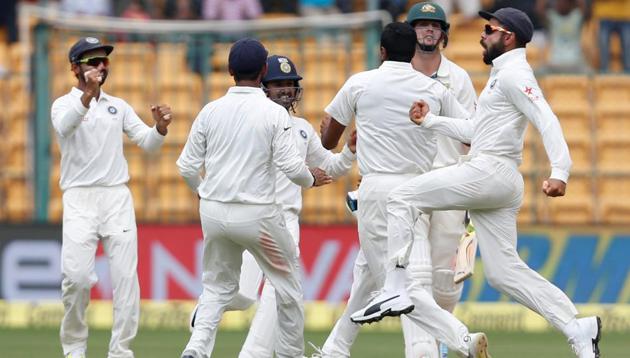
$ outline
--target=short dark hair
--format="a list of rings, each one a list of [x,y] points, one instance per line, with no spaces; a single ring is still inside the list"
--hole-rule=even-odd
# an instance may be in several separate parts
[[[385,27],[381,35],[381,46],[385,49],[388,60],[402,62],[410,62],[415,53],[417,38],[416,32],[408,23],[398,22],[392,22]]]

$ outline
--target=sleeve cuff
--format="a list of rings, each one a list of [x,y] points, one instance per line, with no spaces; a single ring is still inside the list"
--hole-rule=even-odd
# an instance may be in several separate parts
[[[429,112],[425,117],[425,118],[421,124],[420,126],[428,128],[432,128],[430,127],[435,123],[436,119],[436,117],[433,113]]]
[[[550,177],[551,179],[555,179],[563,181],[564,183],[568,183],[569,173],[568,171],[562,169],[556,168],[552,168],[551,174]]]

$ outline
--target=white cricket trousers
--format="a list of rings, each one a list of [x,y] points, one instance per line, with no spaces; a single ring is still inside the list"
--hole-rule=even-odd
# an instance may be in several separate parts
[[[485,276],[491,286],[546,318],[555,327],[561,330],[578,313],[573,304],[563,292],[525,264],[520,258],[516,249],[517,239],[516,218],[523,198],[523,180],[515,163],[502,157],[485,154],[479,154],[472,156],[464,156],[459,164],[426,173],[400,186],[390,194],[387,207],[388,211],[389,250],[391,259],[390,268],[397,264],[406,265],[413,237],[413,224],[420,214],[429,214],[435,210],[469,209],[472,220],[475,224],[481,255],[484,260]],[[426,321],[428,317],[423,314],[422,308],[417,306],[410,318],[416,317],[419,322]]]
[[[351,292],[344,312],[337,322],[322,348],[325,358],[350,357],[350,349],[358,333],[358,326],[350,321],[350,315],[361,308],[365,307],[371,298],[371,293],[381,289],[384,283],[388,258],[388,249],[386,205],[388,194],[396,187],[414,178],[414,175],[370,175],[363,177],[359,190],[358,226],[361,249],[355,262]],[[440,316],[442,321],[453,321],[451,325],[458,327],[448,332],[436,325],[422,327],[426,331],[435,333],[435,329],[439,329],[441,333],[440,337],[447,337],[459,350],[464,348],[463,336],[468,333],[466,327],[438,306],[433,300],[430,292],[419,289],[412,289],[409,296],[416,306],[422,304],[423,314],[429,317]],[[427,240],[428,228],[428,217],[422,217],[415,224],[415,234],[418,239]],[[425,249],[426,256],[424,260],[423,266],[430,265],[429,249]],[[431,305],[427,301],[426,297],[430,298]],[[430,268],[428,278],[430,283]]]
[[[77,187],[66,190],[63,195],[62,287],[62,299],[65,311],[61,325],[60,336],[64,355],[78,349],[87,350],[88,329],[85,313],[90,297],[90,289],[98,281],[94,270],[96,250],[100,239],[108,259],[113,290],[113,323],[108,358],[124,358],[135,357],[129,346],[137,332],[139,317],[139,306],[140,294],[137,273],[137,233],[132,198],[129,190],[125,184],[111,187]]]
[[[277,326],[268,328],[278,330],[276,353],[279,358],[301,358],[304,350],[303,334],[304,320],[302,289],[299,279],[298,261],[296,246],[285,224],[280,205],[259,205],[228,203],[205,200],[200,201],[200,214],[204,238],[203,273],[203,291],[200,299],[193,331],[184,353],[191,354],[197,358],[210,358],[214,346],[218,325],[227,305],[238,292],[243,250],[247,250],[252,254],[268,279],[275,288],[278,320]]]
[[[247,336],[244,344],[239,354],[239,358],[273,358],[274,355],[277,330],[269,328],[276,326],[278,321],[275,290],[272,284],[266,279],[256,313],[253,319]],[[297,248],[299,245],[299,218],[295,213],[291,212],[285,211],[284,216],[286,225]],[[241,274],[241,285],[244,284],[243,279],[245,279]],[[250,280],[254,280],[256,276],[250,275]],[[242,267],[245,269],[245,262]]]

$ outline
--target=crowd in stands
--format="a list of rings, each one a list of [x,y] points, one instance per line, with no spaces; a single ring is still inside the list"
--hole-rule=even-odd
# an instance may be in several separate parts
[[[534,23],[535,31],[532,45],[548,51],[548,61],[543,70],[552,73],[589,73],[595,70],[601,72],[609,71],[611,38],[616,34],[619,38],[623,71],[630,74],[630,1],[626,0],[434,0],[444,8],[448,16],[457,10],[461,15],[462,23],[476,19],[478,11],[482,9],[493,11],[502,7],[515,7],[527,13]],[[309,16],[365,10],[372,2],[388,12],[396,19],[400,19],[416,1],[408,0],[52,0],[44,1],[30,0],[31,3],[45,3],[50,6],[56,6],[70,13],[88,15],[115,16],[137,20],[156,19],[203,20],[244,20],[261,18],[265,14],[284,14],[294,16]],[[18,40],[16,8],[18,0],[1,0],[0,5],[0,26],[6,28],[6,40],[11,43]],[[597,30],[585,34],[582,27],[591,22]],[[591,57],[597,57],[600,61],[591,61]],[[590,68],[594,63],[597,68]]]

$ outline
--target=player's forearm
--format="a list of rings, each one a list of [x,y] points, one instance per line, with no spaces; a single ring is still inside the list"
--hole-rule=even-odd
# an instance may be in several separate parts
[[[77,99],[72,101],[69,105],[59,106],[53,106],[52,113],[52,121],[54,129],[60,137],[65,138],[71,136],[81,123],[89,108],[84,107],[80,100]]]
[[[156,127],[147,127],[144,132],[143,136],[139,137],[141,138],[137,143],[137,145],[147,152],[152,152],[156,151],[161,147],[164,142],[165,136],[161,135],[157,130]]]
[[[186,176],[182,176],[186,183],[193,192],[197,193],[198,191],[199,186],[202,182],[202,178],[197,174],[196,175]]]
[[[346,144],[340,153],[333,154],[327,150],[327,157],[321,165],[316,166],[324,170],[332,177],[336,179],[347,174],[350,170],[353,162],[356,158],[356,154],[351,152]]]
[[[473,134],[473,128],[472,121],[468,120],[439,116],[429,113],[428,113],[422,124],[423,127],[430,129],[466,144],[470,144]]]

